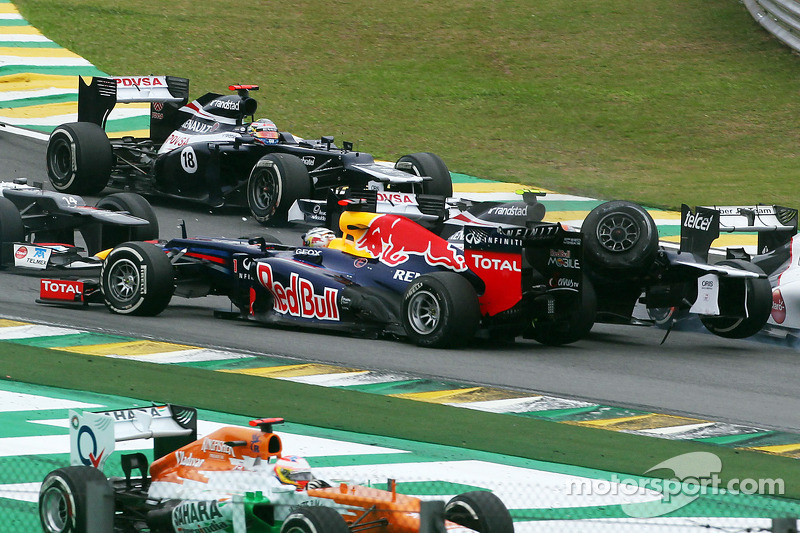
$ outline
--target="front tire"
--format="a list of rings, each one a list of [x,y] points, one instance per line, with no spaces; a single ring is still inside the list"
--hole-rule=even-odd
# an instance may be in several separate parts
[[[101,270],[101,288],[106,305],[113,313],[146,316],[155,316],[166,308],[174,292],[175,286],[173,268],[168,257],[161,248],[152,244],[139,242],[128,242],[114,248],[108,255]]]
[[[297,507],[295,511],[287,517],[280,529],[280,533],[349,533],[349,528],[343,517],[334,509],[330,507],[316,506],[309,506],[305,507]]]
[[[306,167],[298,157],[288,154],[269,154],[262,157],[253,168],[249,177],[247,185],[247,200],[252,215],[260,224],[265,225],[276,222],[285,221],[289,209],[296,200],[311,197],[311,181]]]
[[[8,265],[13,264],[14,243],[24,241],[25,234],[24,225],[19,210],[13,202],[6,198],[0,196],[0,265]]]
[[[455,496],[445,505],[445,519],[481,533],[514,533],[512,518],[506,506],[494,493],[483,491],[472,491]]]
[[[725,338],[737,339],[749,337],[759,332],[769,319],[772,308],[772,290],[768,278],[745,278],[747,297],[746,303],[747,317],[729,317],[701,316],[700,319],[707,330],[716,335]],[[748,261],[734,259],[722,261],[718,264],[758,273],[764,273],[759,267]],[[725,281],[734,281],[720,278],[720,293],[721,297]]]
[[[588,263],[600,271],[606,273],[624,271],[630,273],[642,273],[652,264],[658,250],[658,233],[656,225],[650,214],[640,205],[625,201],[611,201],[600,205],[591,211],[584,220],[581,229],[584,236],[584,256]]]
[[[114,497],[113,490],[104,474],[95,468],[88,466],[72,466],[58,469],[48,474],[42,483],[39,494],[39,517],[44,533],[91,533],[98,526],[113,526],[114,510]]]
[[[437,348],[455,347],[469,341],[474,335],[480,321],[480,311],[477,294],[473,286],[461,275],[450,272],[436,272],[420,276],[411,283],[404,293],[402,319],[404,328],[409,339],[419,346]]]
[[[106,133],[100,126],[89,122],[75,122],[61,125],[52,132],[49,138],[46,155],[47,168],[50,181],[55,190],[66,193],[93,195],[103,190],[108,183],[113,162],[113,151]]]
[[[396,162],[395,167],[397,167],[399,163],[406,162],[411,164],[411,169],[405,171],[418,176],[428,176],[433,179],[422,183],[422,193],[436,195],[447,197],[452,197],[453,193],[452,178],[446,165],[442,159],[435,154],[428,152],[420,152],[403,156]]]

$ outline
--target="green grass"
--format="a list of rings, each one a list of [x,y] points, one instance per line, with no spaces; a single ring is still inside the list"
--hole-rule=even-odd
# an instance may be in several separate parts
[[[226,92],[229,83],[259,83],[260,116],[272,118],[281,128],[308,137],[331,134],[387,160],[415,150],[439,153],[454,171],[608,199],[623,198],[661,207],[707,203],[794,203],[800,141],[798,129],[800,58],[763,31],[738,0],[572,0],[491,2],[463,0],[373,2],[346,0],[299,4],[257,0],[241,4],[219,1],[15,0],[23,16],[52,39],[112,74],[169,74],[190,77],[193,98],[207,91]]]

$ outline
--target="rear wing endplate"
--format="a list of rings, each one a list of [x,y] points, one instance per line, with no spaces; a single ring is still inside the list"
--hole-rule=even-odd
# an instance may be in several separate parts
[[[101,469],[105,461],[114,450],[116,442],[140,439],[154,439],[154,458],[161,457],[197,439],[197,409],[173,405],[154,405],[152,406],[94,412],[69,410],[70,449],[70,461],[72,465],[81,465],[92,466]]]
[[[119,77],[93,77],[88,84],[79,76],[78,99],[78,122],[93,122],[104,128],[109,115],[117,103],[127,103],[150,102],[150,120],[151,138],[157,142],[162,142],[177,127],[175,119],[178,109],[188,102],[189,94],[189,79],[171,76],[123,76]]]

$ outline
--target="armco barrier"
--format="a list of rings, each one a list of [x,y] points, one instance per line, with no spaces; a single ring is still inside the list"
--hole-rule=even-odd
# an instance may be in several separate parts
[[[800,2],[793,0],[743,0],[744,4],[756,21],[760,23],[766,30],[795,51],[800,51]]]

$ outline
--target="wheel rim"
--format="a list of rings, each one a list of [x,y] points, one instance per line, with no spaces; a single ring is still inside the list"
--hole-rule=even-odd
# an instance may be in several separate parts
[[[279,179],[276,173],[268,171],[261,171],[254,177],[253,186],[251,193],[251,197],[253,201],[254,207],[260,210],[270,212],[274,210],[277,205],[280,193],[279,186]]]
[[[639,238],[640,234],[638,226],[633,218],[627,214],[619,213],[613,213],[604,217],[599,223],[596,231],[598,240],[603,247],[612,252],[624,252],[632,249]]]
[[[408,307],[408,317],[409,323],[414,331],[421,335],[428,335],[434,332],[437,328],[441,320],[441,307],[438,300],[433,293],[427,290],[420,290],[411,297]]]
[[[133,299],[138,292],[140,280],[138,268],[136,264],[126,258],[115,263],[112,267],[108,277],[110,294],[114,299],[120,302],[127,302]]]
[[[49,158],[52,181],[54,185],[63,186],[69,183],[72,167],[72,150],[70,145],[65,139],[57,139],[53,141],[53,145]]]
[[[60,489],[51,486],[42,496],[40,511],[43,522],[48,532],[56,533],[65,531],[71,511],[69,501]]]

